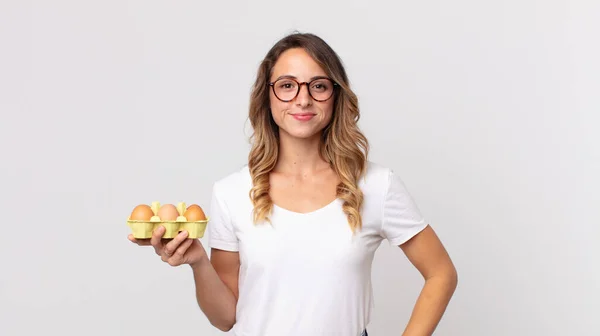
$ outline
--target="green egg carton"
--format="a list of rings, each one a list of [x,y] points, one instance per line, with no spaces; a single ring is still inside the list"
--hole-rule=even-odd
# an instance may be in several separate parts
[[[166,230],[162,238],[175,238],[180,231],[188,231],[188,238],[203,238],[209,220],[208,215],[205,220],[195,221],[189,221],[183,215],[186,209],[186,204],[183,202],[178,203],[176,207],[179,215],[174,221],[165,221],[160,219],[157,215],[158,211],[160,208],[160,202],[155,201],[150,205],[154,215],[151,217],[149,221],[144,221],[127,219],[127,225],[131,228],[134,238],[139,239],[146,239],[151,238],[154,230],[161,226],[164,226]]]

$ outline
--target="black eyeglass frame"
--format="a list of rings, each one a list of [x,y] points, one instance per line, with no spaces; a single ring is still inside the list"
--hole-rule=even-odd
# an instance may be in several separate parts
[[[307,82],[300,82],[293,78],[288,77],[284,77],[278,79],[273,82],[269,82],[268,85],[272,88],[273,92],[277,99],[283,102],[290,102],[294,100],[298,95],[302,86],[306,84],[308,92],[312,99],[318,102],[324,102],[330,99],[334,96],[336,89],[340,85],[329,77],[316,77]],[[293,98],[288,100],[284,100],[279,97],[275,91],[274,84],[282,80],[291,80],[297,83],[297,91]],[[333,86],[332,93],[328,98],[321,100],[315,98],[312,94],[310,88],[310,84],[318,80],[327,80],[331,82]]]

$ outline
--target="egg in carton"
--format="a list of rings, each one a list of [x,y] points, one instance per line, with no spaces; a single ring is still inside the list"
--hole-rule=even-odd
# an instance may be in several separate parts
[[[151,238],[154,230],[160,226],[164,226],[166,230],[162,238],[173,238],[180,232],[184,230],[188,232],[188,238],[203,238],[209,219],[198,204],[193,204],[186,208],[186,202],[180,202],[176,207],[172,204],[165,204],[161,206],[160,202],[154,201],[150,206],[146,204],[141,204],[135,207],[127,221],[128,226],[131,228],[134,238],[139,239],[144,239]]]

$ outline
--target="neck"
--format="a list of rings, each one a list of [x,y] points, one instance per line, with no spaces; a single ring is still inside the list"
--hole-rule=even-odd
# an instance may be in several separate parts
[[[309,139],[300,139],[291,137],[281,131],[280,136],[278,160],[275,167],[274,171],[286,174],[299,175],[309,175],[329,167],[329,164],[321,158],[319,149],[320,143],[320,133]]]

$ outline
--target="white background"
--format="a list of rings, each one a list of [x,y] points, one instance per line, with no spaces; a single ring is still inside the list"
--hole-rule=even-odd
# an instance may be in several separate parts
[[[153,201],[198,203],[207,208],[213,181],[245,164],[250,132],[247,113],[249,95],[258,64],[273,43],[295,29],[320,35],[341,55],[360,100],[362,128],[372,143],[371,160],[396,169],[447,247],[459,271],[460,284],[436,335],[484,336],[527,335],[600,335],[599,153],[600,31],[598,1],[327,1],[263,2],[173,1],[4,1],[0,2],[0,184],[1,202],[0,335],[221,335],[207,321],[196,304],[190,267],[173,268],[161,262],[150,248],[139,248],[125,239],[129,231],[125,221],[134,205]],[[373,274],[377,307],[368,331],[375,336],[401,335],[423,281],[398,248],[383,244],[377,254]]]

